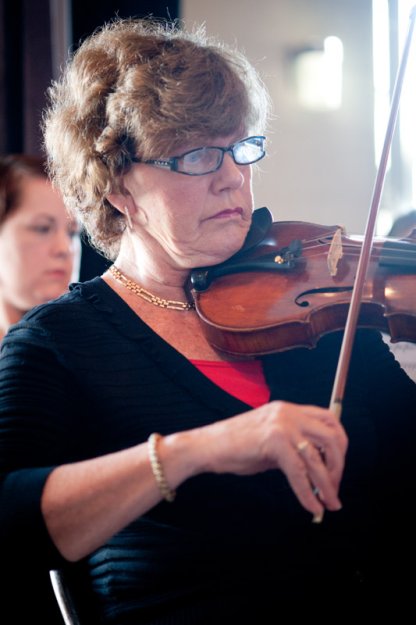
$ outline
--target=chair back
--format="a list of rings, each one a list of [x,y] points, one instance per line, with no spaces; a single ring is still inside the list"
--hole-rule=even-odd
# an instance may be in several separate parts
[[[63,571],[59,570],[51,570],[50,573],[51,584],[62,616],[64,621],[65,625],[81,625],[74,601],[70,591]]]

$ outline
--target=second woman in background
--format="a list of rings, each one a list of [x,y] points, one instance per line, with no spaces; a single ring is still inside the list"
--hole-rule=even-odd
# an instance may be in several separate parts
[[[10,155],[0,157],[0,341],[7,331],[10,325],[20,320],[24,313],[39,304],[43,303],[60,295],[67,290],[71,277],[75,277],[77,269],[74,265],[75,254],[79,244],[76,236],[78,229],[76,222],[69,218],[60,194],[48,181],[41,158],[25,155]]]

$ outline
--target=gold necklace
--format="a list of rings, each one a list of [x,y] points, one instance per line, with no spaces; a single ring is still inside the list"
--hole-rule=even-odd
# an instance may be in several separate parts
[[[184,311],[195,310],[195,304],[181,301],[163,299],[151,293],[138,284],[131,280],[123,274],[120,271],[114,264],[109,269],[109,270],[117,281],[124,285],[129,290],[146,301],[156,306],[164,308]]]

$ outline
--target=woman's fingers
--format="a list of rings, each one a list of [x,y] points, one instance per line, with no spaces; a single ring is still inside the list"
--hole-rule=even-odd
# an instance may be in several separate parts
[[[274,448],[278,465],[285,474],[295,494],[303,506],[313,514],[316,519],[322,517],[324,508],[331,510],[339,510],[342,506],[338,496],[338,491],[343,472],[348,441],[344,430],[340,423],[328,410],[313,406],[301,406],[293,404],[283,403],[275,407],[278,411],[277,427],[275,433],[277,443]]]
[[[329,509],[336,510],[341,508],[341,503],[338,497],[338,483],[334,483],[332,474],[328,467],[326,455],[322,449],[318,449],[311,443],[307,439],[303,439],[297,444],[296,449],[297,453],[304,465],[312,494],[317,499]],[[343,468],[343,461],[341,465]]]
[[[322,463],[324,464],[336,489],[338,489],[343,473],[345,462],[345,456],[348,444],[348,440],[344,430],[337,420],[325,419],[317,418],[318,424],[310,423],[311,427],[305,433],[305,440],[311,443],[312,449],[306,454],[305,459],[314,461],[311,469],[315,467],[320,468]]]
[[[324,508],[336,510],[342,506],[337,493],[342,476],[347,445],[347,438],[342,426],[329,410],[313,406],[277,401],[237,416],[208,426],[199,431],[204,439],[199,445],[199,459],[204,469],[220,473],[227,472],[242,475],[252,474],[273,468],[282,470],[286,476],[291,487],[302,505],[317,517],[322,516]]]
[[[298,444],[293,446],[281,458],[281,469],[285,474],[294,493],[303,507],[310,512],[318,520],[322,518],[324,509],[337,510],[342,507],[336,488],[333,483],[318,450],[305,439],[301,439]]]

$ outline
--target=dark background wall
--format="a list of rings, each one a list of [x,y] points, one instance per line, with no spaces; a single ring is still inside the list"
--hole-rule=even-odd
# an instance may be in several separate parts
[[[179,0],[174,1],[170,0],[159,1],[149,0],[90,0],[72,0],[73,40],[75,44],[89,34],[99,25],[117,15],[121,17],[126,17],[130,16],[143,17],[150,15],[167,19],[174,19],[178,17],[178,8]]]
[[[53,59],[56,58],[56,32],[53,32],[49,0],[0,0],[0,154],[25,152],[32,154],[42,154],[42,139],[40,131],[41,116],[46,103],[46,91],[54,75]],[[103,23],[115,17],[144,17],[150,15],[154,17],[175,20],[179,15],[179,0],[73,0],[69,5],[67,20],[68,37],[70,46],[75,50],[81,41]],[[108,263],[83,240],[80,280],[84,280],[101,273]],[[55,7],[66,4],[55,0]]]
[[[38,0],[34,2],[27,0],[0,0],[0,149],[1,153],[18,152],[39,153],[41,140],[39,128],[40,115],[45,102],[44,93],[52,75],[52,61],[51,38],[48,0]]]

